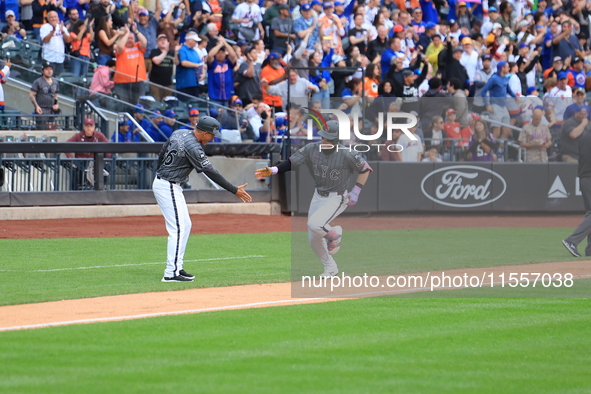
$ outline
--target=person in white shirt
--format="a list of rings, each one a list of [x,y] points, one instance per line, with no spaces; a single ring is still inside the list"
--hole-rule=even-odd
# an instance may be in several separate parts
[[[400,136],[397,143],[402,146],[403,149],[401,153],[402,161],[405,162],[418,162],[422,161],[423,145],[420,137],[415,133],[416,127],[407,129],[418,139],[416,140],[411,140],[409,136],[404,133]]]
[[[261,83],[266,86],[267,92],[272,95],[281,95],[284,108],[284,110],[288,103],[295,103],[303,107],[307,106],[308,97],[308,93],[311,92],[317,93],[319,90],[318,86],[311,83],[306,79],[299,77],[296,70],[290,70],[289,76],[288,80],[285,80],[273,86],[269,86],[267,81],[264,78]],[[288,98],[287,93],[288,82],[290,86],[290,92],[291,100]]]
[[[261,131],[266,132],[270,131],[271,109],[267,104],[261,102],[256,105],[256,116],[251,117],[249,121],[253,129],[255,136],[255,141],[258,141]]]
[[[555,119],[555,125],[557,129],[561,128],[564,119],[563,116],[566,109],[572,102],[572,90],[568,83],[568,76],[566,71],[562,71],[558,73],[558,82],[556,86],[550,90],[546,97],[548,107],[554,110]],[[552,129],[553,134],[557,131]]]
[[[462,46],[464,50],[461,56],[460,60],[460,64],[462,64],[468,73],[468,77],[472,83],[475,79],[476,70],[480,68],[480,61],[478,52],[474,49],[471,37],[464,37],[461,42]]]
[[[236,7],[232,16],[232,22],[240,24],[238,38],[250,42],[264,38],[264,30],[262,24],[263,16],[260,7],[254,3],[254,0],[246,0],[246,2],[240,4]]]
[[[369,0],[369,1],[365,7],[365,19],[368,23],[373,24],[375,18],[379,11],[380,4],[380,0]]]
[[[63,23],[59,19],[58,15],[56,11],[50,11],[47,15],[47,19],[48,23],[44,24],[40,29],[40,35],[42,42],[42,56],[43,60],[51,63],[54,71],[54,76],[59,76],[64,69],[65,51],[65,43],[70,43],[70,35]]]

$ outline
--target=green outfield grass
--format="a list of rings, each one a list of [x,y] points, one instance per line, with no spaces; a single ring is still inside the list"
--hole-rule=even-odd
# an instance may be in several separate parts
[[[567,261],[576,259],[561,245],[561,240],[569,236],[573,229],[565,228],[468,228],[464,229],[425,229],[382,231],[344,231],[341,250],[335,255],[340,271],[353,275],[389,275],[454,269]],[[298,280],[302,275],[319,274],[315,257],[308,245],[307,233],[292,233],[292,274],[294,280]],[[584,252],[584,243],[579,246],[580,252]]]
[[[185,268],[198,277],[191,283],[161,283],[166,251],[166,237],[148,237],[11,240],[0,240],[1,259],[0,274],[0,305],[178,289],[213,287],[261,283],[285,282],[303,275],[318,275],[323,269],[308,246],[305,233],[268,233],[263,234],[205,235],[191,235],[187,248]],[[345,231],[342,249],[335,257],[342,271],[349,273],[393,274],[457,268],[495,266],[571,260],[572,256],[559,243],[573,229],[555,228],[484,228],[479,229],[402,230],[382,231]]]
[[[0,333],[0,392],[9,393],[293,393],[591,393],[589,370],[591,362],[590,299],[364,299],[318,304],[208,313],[128,321]]]

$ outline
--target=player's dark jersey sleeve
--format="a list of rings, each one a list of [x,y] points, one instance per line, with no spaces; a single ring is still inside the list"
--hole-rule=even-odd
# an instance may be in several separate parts
[[[354,171],[361,173],[364,173],[369,171],[371,172],[373,171],[364,158],[358,153],[352,153],[348,155],[347,155],[349,167]]]
[[[207,171],[213,168],[212,164],[210,163],[201,146],[200,145],[193,149],[192,149],[186,153],[188,159],[194,167],[198,173],[203,173],[201,172]]]
[[[232,193],[232,194],[236,194],[238,188],[225,179],[219,172],[212,167],[211,167],[203,173],[205,174],[205,175],[217,184],[226,190]]]
[[[292,167],[294,166],[296,167],[300,165],[305,164],[309,159],[311,150],[313,150],[316,144],[308,144],[293,154],[289,159],[291,161]]]

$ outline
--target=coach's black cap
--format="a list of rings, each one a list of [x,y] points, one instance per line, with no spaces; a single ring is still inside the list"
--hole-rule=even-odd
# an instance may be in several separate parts
[[[220,124],[217,120],[210,116],[204,116],[199,119],[199,120],[196,126],[196,129],[218,136],[219,136]]]
[[[322,137],[326,138],[328,140],[337,140],[339,136],[339,126],[338,122],[334,120],[331,120],[327,122],[327,130],[323,129],[318,132],[318,134]]]

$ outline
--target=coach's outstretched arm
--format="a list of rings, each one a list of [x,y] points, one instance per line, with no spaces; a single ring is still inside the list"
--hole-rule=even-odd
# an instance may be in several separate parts
[[[248,185],[247,183],[240,186],[236,186],[231,183],[224,178],[218,171],[212,167],[202,173],[206,175],[206,176],[221,187],[235,195],[239,198],[244,202],[252,202],[252,197],[243,189]]]

